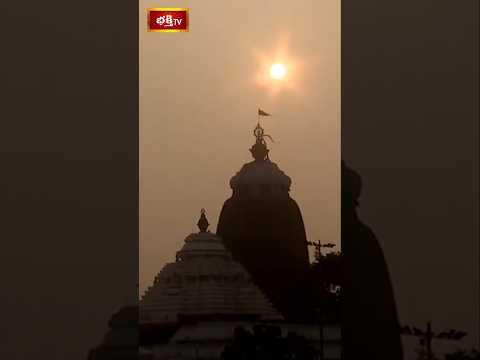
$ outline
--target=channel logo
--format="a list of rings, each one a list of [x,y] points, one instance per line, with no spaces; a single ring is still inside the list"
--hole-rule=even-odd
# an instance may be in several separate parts
[[[147,23],[149,32],[189,32],[189,8],[148,8],[147,11]]]

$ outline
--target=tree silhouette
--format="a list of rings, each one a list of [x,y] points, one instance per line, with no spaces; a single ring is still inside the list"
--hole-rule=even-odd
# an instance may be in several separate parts
[[[449,354],[445,354],[445,360],[480,360],[480,352],[477,350],[473,349],[469,352],[465,350],[459,349],[454,352]]]
[[[315,261],[312,265],[312,272],[316,280],[324,287],[328,288],[337,286],[341,286],[341,252],[332,252],[325,255],[321,254],[317,254]]]
[[[325,255],[318,251],[315,261],[311,267],[311,293],[313,306],[317,309],[322,309],[322,322],[338,322],[340,319],[340,308],[342,276],[341,252],[332,252]]]
[[[418,355],[417,359],[435,360],[436,359],[433,353],[432,348],[432,340],[436,339],[447,340],[452,340],[457,341],[461,339],[467,335],[467,332],[451,329],[448,331],[443,331],[439,333],[433,332],[431,326],[431,322],[427,322],[427,326],[425,331],[417,328],[415,326],[411,327],[407,325],[399,328],[400,333],[406,335],[410,335],[418,337],[419,343],[422,348],[416,351]]]

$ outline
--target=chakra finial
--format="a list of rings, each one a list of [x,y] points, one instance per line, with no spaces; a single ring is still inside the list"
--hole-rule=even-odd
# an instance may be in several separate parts
[[[254,129],[253,133],[257,140],[257,142],[264,142],[263,138],[264,134],[264,130],[260,125],[258,122],[256,126]]]
[[[253,132],[256,139],[256,143],[251,147],[250,151],[252,155],[256,161],[260,161],[268,159],[268,155],[269,151],[266,145],[265,137],[273,141],[273,139],[268,135],[264,133],[264,129],[258,123]]]
[[[197,223],[198,229],[199,227],[200,232],[206,232],[208,228],[209,224],[209,223],[206,217],[206,213],[205,209],[201,208],[201,213],[199,221]]]

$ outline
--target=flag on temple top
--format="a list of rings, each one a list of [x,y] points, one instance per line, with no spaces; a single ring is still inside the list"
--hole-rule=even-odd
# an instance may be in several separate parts
[[[264,111],[259,108],[258,109],[258,115],[261,116],[270,116],[272,115]]]

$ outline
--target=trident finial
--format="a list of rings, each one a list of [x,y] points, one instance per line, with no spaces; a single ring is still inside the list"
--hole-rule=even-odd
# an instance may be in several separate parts
[[[204,208],[202,208],[200,218],[197,224],[197,225],[199,228],[200,232],[206,232],[208,228],[209,224],[209,223],[206,217],[206,212]]]

